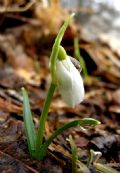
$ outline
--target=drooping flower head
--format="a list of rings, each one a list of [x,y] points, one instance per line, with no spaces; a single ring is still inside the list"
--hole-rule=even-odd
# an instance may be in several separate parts
[[[71,61],[70,58],[66,53],[63,47],[61,46],[60,45],[58,57],[56,63],[55,79],[60,93],[64,101],[69,105],[73,107],[77,104],[78,104],[83,100],[84,96],[84,87],[82,78],[79,71],[78,70]]]

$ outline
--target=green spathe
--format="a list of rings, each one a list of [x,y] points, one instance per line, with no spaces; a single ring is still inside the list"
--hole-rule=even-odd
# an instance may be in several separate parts
[[[67,58],[67,54],[65,50],[61,45],[59,48],[58,56],[58,60],[62,60],[61,61],[66,59]]]
[[[64,23],[60,29],[58,34],[55,40],[52,50],[50,58],[50,70],[52,78],[53,83],[55,83],[56,82],[54,78],[54,76],[56,69],[56,61],[58,57],[59,50],[62,39],[64,35],[65,31],[67,28],[69,24],[73,18],[75,14],[73,12]]]

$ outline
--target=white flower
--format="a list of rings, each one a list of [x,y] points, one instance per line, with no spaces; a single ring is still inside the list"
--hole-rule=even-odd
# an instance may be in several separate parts
[[[73,107],[77,104],[78,104],[83,100],[84,96],[84,87],[82,78],[79,71],[76,68],[73,64],[68,56],[67,55],[66,59],[62,60],[57,59],[56,65],[56,69],[55,76],[57,82],[58,88],[64,101],[69,105]]]

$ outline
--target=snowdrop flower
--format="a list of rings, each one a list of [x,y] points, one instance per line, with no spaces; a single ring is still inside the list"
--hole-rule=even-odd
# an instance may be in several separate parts
[[[81,125],[79,126],[86,125],[95,125],[100,124],[100,122],[96,120],[89,118],[85,118],[81,120],[76,120],[65,124],[61,127],[56,130],[49,138],[44,141],[44,138],[45,124],[48,114],[49,109],[55,89],[58,87],[63,98],[69,105],[73,107],[74,106],[82,101],[84,96],[84,91],[83,82],[79,72],[76,68],[72,63],[70,59],[67,55],[66,52],[62,46],[60,46],[64,33],[67,27],[72,19],[74,15],[75,14],[71,14],[60,29],[60,30],[55,40],[55,42],[53,46],[50,58],[50,66],[51,78],[52,78],[50,86],[48,90],[47,96],[45,100],[44,106],[40,117],[39,125],[37,135],[34,126],[32,114],[30,107],[28,95],[25,89],[24,88],[22,89],[23,97],[23,113],[25,130],[27,138],[28,147],[29,149],[30,155],[38,160],[42,160],[45,156],[47,152],[49,146],[57,136],[61,134],[63,131],[76,126]]]
[[[55,76],[58,87],[58,88],[63,99],[67,104],[73,107],[78,104],[83,100],[84,96],[84,87],[82,78],[79,71],[78,71],[74,65],[71,61],[69,57],[70,56],[65,56],[67,57],[60,59],[59,57],[56,62],[56,67]]]

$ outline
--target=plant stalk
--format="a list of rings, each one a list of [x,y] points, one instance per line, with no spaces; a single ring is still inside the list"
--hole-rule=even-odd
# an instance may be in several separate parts
[[[40,148],[43,142],[43,138],[45,129],[45,122],[47,118],[48,112],[52,98],[56,87],[55,83],[54,85],[52,82],[48,91],[47,98],[46,98],[42,113],[40,118],[38,132],[37,132],[36,147],[36,158],[39,159],[41,154],[40,152]]]

